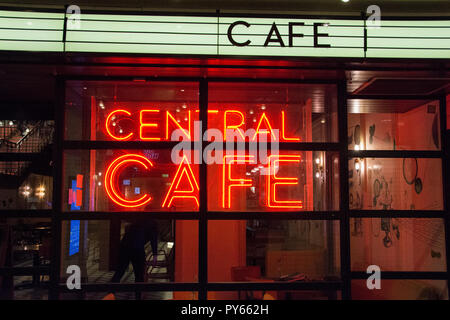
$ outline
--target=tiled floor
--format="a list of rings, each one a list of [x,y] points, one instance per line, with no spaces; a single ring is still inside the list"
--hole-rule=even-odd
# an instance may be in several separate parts
[[[48,281],[48,277],[38,286],[27,286],[32,280],[32,276],[19,276],[14,278],[14,284],[15,288],[14,293],[14,299],[19,300],[43,300],[48,299],[48,290],[45,281]],[[108,283],[111,279],[115,271],[100,271],[98,265],[98,260],[95,253],[97,251],[93,249],[89,251],[89,255],[87,265],[88,283]],[[67,299],[71,300],[75,299],[94,300],[101,300],[109,293],[105,292],[90,292],[85,294],[71,293],[61,295],[61,299]],[[172,299],[172,292],[144,292],[142,295],[142,299],[151,300],[159,300]],[[135,300],[135,292],[117,292],[115,295],[116,300]],[[134,283],[134,275],[131,263],[128,269],[122,279],[120,283]],[[167,279],[151,279],[155,282],[168,281]],[[165,243],[160,243],[160,250],[165,247]],[[25,261],[21,264],[29,265],[31,261]],[[150,251],[149,245],[145,250]],[[161,268],[160,272],[165,272],[165,270]],[[164,257],[159,257],[160,261]],[[95,244],[93,244],[93,248],[95,248]]]

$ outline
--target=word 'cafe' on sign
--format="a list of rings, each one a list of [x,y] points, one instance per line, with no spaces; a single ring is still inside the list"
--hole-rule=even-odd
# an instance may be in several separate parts
[[[303,209],[303,201],[299,198],[281,199],[279,189],[294,188],[299,184],[298,177],[283,173],[283,168],[298,165],[303,161],[301,155],[285,154],[270,154],[264,166],[258,163],[255,155],[225,154],[223,158],[220,182],[221,194],[218,201],[223,209],[230,209],[233,205],[233,193],[250,188],[255,188],[254,181],[238,170],[239,166],[258,166],[261,170],[263,182],[259,184],[260,192],[264,197],[264,205],[268,208],[281,209]],[[188,140],[192,138],[192,115],[199,110],[187,110],[188,117],[185,125],[181,125],[170,111],[157,109],[141,109],[136,112],[131,112],[123,108],[118,108],[108,113],[104,127],[108,136],[117,141],[129,140],[135,137],[145,141],[158,141],[169,138],[171,133],[175,130],[181,130]],[[151,194],[143,189],[143,194],[136,198],[128,198],[120,190],[120,178],[127,167],[133,166],[143,173],[149,172],[159,164],[139,153],[128,153],[118,156],[109,163],[104,178],[105,191],[110,200],[122,208],[135,208],[142,207],[154,200]],[[257,141],[259,135],[269,136],[273,142],[279,137],[273,133],[280,130],[279,140],[284,141],[300,141],[299,137],[286,137],[285,130],[285,112],[281,109],[279,119],[275,122],[267,113],[262,112],[255,124],[252,136],[244,136],[246,120],[244,114],[237,110],[209,110],[209,114],[221,118],[222,128],[224,132],[224,141],[226,141],[226,132],[235,131],[239,133],[234,135],[252,141]],[[170,208],[180,201],[189,202],[199,208],[199,184],[190,160],[185,154],[179,163],[161,202],[161,208]],[[126,121],[129,125],[121,125],[121,133],[117,130],[118,122]],[[274,127],[272,122],[282,124],[281,128]]]

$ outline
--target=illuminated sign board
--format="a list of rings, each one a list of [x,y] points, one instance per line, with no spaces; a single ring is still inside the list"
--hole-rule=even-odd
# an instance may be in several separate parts
[[[251,18],[224,16],[165,16],[139,15],[81,14],[78,28],[72,28],[68,21],[68,27],[64,28],[65,17],[63,13],[0,11],[0,50],[24,51],[87,52],[114,53],[164,54],[177,54],[227,56],[331,57],[356,58],[450,58],[450,20],[382,20],[379,28],[367,27],[363,19],[329,19]]]
[[[301,155],[285,154],[272,154],[267,157],[267,163],[263,166],[257,162],[254,155],[227,154],[221,159],[221,189],[219,202],[223,209],[232,209],[233,195],[236,189],[255,188],[252,180],[238,169],[242,165],[258,166],[261,170],[264,186],[260,185],[260,191],[264,196],[265,207],[276,209],[303,209],[303,200],[299,198],[302,194],[296,194],[293,198],[285,199],[280,198],[280,188],[291,188],[299,185],[298,177],[291,174],[280,174],[280,169],[295,165],[299,166],[302,160]],[[104,127],[111,140],[122,141],[136,138],[141,141],[152,141],[169,140],[172,130],[178,130],[186,141],[192,141],[191,116],[188,123],[181,126],[167,110],[142,108],[132,111],[121,108],[107,111]],[[234,109],[208,110],[211,116],[219,117],[219,123],[223,123],[223,141],[237,140],[242,141],[300,141],[299,137],[285,135],[285,112],[281,109],[278,122],[273,121],[274,115],[262,112],[257,122],[250,121],[253,125],[250,135],[246,126],[247,122],[242,111]],[[154,170],[158,167],[158,157],[132,152],[117,156],[107,164],[107,168],[104,177],[104,184],[107,197],[114,203],[123,208],[136,208],[143,207],[155,199],[145,188],[140,188],[138,192],[128,198],[120,189],[125,180],[130,185],[129,178],[120,175],[131,165],[142,173]],[[180,201],[187,202],[199,209],[199,184],[187,155],[183,155],[177,166],[175,174],[170,177],[170,181],[160,204],[160,208],[169,209]],[[130,120],[137,125],[117,136],[117,129],[121,120]],[[186,110],[188,114],[198,112],[198,110]],[[275,125],[281,123],[281,129]],[[120,120],[119,115],[125,117]]]

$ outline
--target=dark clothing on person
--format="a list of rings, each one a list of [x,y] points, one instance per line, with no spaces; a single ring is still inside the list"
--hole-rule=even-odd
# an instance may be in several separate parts
[[[150,241],[154,257],[156,257],[157,253],[158,236],[157,223],[151,220],[146,220],[142,221],[137,221],[131,224],[127,229],[120,243],[119,252],[119,259],[116,271],[111,281],[112,282],[120,282],[131,261],[135,277],[135,282],[144,282],[144,277],[146,260],[145,245]]]

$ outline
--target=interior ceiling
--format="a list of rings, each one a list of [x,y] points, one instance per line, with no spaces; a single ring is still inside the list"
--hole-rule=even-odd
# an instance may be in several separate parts
[[[446,0],[379,0],[375,2],[371,0],[351,0],[345,3],[340,0],[248,0],[167,0],[163,1],[149,0],[77,0],[76,4],[82,8],[89,9],[128,10],[130,11],[139,10],[149,11],[158,10],[175,10],[210,11],[214,12],[218,9],[225,11],[243,12],[246,11],[272,13],[298,13],[321,14],[345,14],[358,15],[369,6],[375,4],[381,8],[382,15],[415,15],[419,16],[432,15],[450,15],[450,1]],[[16,0],[0,0],[0,5],[11,6],[31,7],[35,6],[40,7],[45,7],[62,8],[67,4],[67,0],[26,0],[19,2]]]
[[[398,77],[386,78],[373,78],[363,84],[353,92],[353,94],[372,95],[430,95],[446,87],[450,84],[450,78],[421,78],[407,77],[403,78],[396,76]]]

